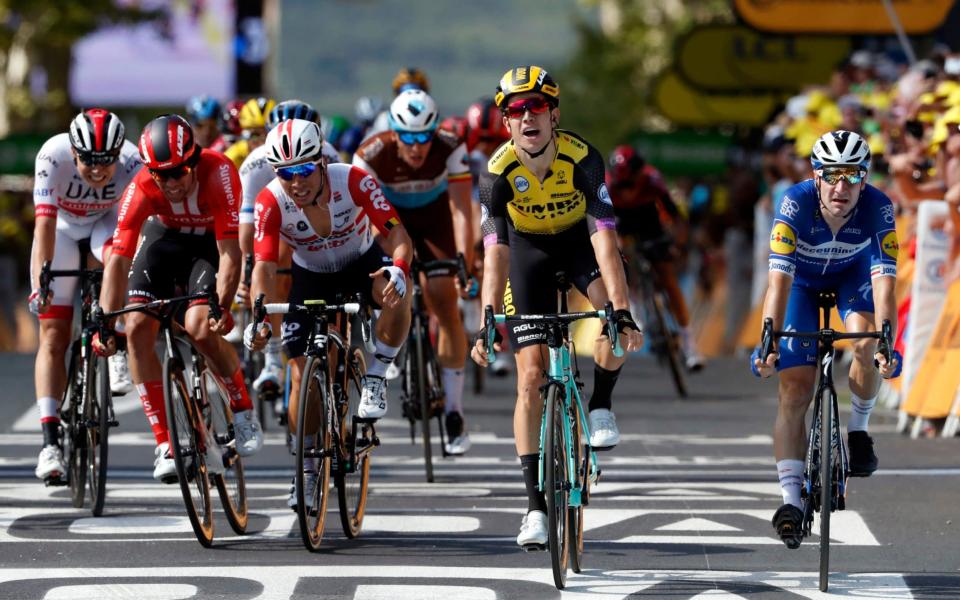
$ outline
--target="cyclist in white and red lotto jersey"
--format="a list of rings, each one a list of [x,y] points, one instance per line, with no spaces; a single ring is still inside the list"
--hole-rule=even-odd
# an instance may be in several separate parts
[[[126,188],[113,241],[114,250],[105,271],[101,301],[104,312],[118,310],[126,303],[133,305],[176,296],[179,285],[187,295],[216,290],[221,301],[233,298],[240,276],[240,251],[237,239],[240,186],[236,168],[225,155],[196,146],[190,125],[178,115],[161,115],[147,124],[140,138],[140,153],[146,167]],[[185,313],[184,327],[230,395],[238,454],[248,456],[262,448],[262,432],[248,395],[236,350],[221,337],[234,327],[229,310],[224,310],[220,321],[209,320],[206,301],[195,301]],[[154,350],[160,323],[143,313],[129,313],[126,323],[132,374],[147,417],[156,439],[154,478],[167,483],[176,482],[176,469],[169,449],[161,366]],[[112,351],[111,341],[94,339],[94,347],[100,354]]]
[[[267,161],[267,145],[261,145],[251,151],[240,167],[239,171],[242,188],[242,202],[240,216],[240,245],[244,258],[244,266],[253,254],[254,204],[257,196],[276,176],[273,168]],[[283,365],[281,357],[281,341],[279,337],[270,339],[264,351],[264,366],[260,373],[252,383],[254,390],[259,392],[264,385],[279,386]],[[267,116],[266,121],[268,132],[284,121],[295,118],[319,123],[319,115],[311,105],[299,100],[287,100],[276,105]],[[322,148],[322,155],[327,164],[341,162],[340,155],[334,147],[324,140]],[[290,269],[291,249],[287,244],[281,244],[278,268]],[[247,286],[250,282],[242,281],[238,291],[238,299],[245,304],[249,302]],[[285,297],[289,289],[289,278],[284,278],[277,293],[278,297]]]
[[[359,417],[381,417],[386,405],[384,374],[404,339],[410,320],[410,296],[406,293],[413,250],[410,239],[376,181],[362,169],[343,164],[325,165],[321,155],[322,135],[317,123],[291,118],[271,130],[267,138],[267,159],[278,175],[257,197],[255,208],[254,265],[251,290],[254,299],[264,292],[267,302],[279,301],[274,295],[278,254],[281,241],[293,246],[292,283],[288,301],[296,304],[308,299],[336,300],[362,293],[370,304],[382,309],[375,331],[377,356],[365,376],[358,413]],[[284,316],[282,340],[291,362],[291,389],[298,389],[310,324],[298,314]],[[269,323],[249,325],[243,339],[250,349],[263,349],[272,327]],[[297,397],[291,394],[289,424],[296,424]]]
[[[34,238],[31,256],[31,283],[30,310],[40,318],[39,344],[35,366],[35,386],[43,433],[43,444],[35,473],[37,477],[50,483],[61,483],[66,470],[59,441],[59,404],[66,385],[65,353],[71,341],[74,298],[77,290],[78,278],[55,278],[50,286],[50,297],[41,297],[39,276],[43,263],[49,261],[53,270],[72,270],[80,267],[80,242],[87,240],[93,257],[102,262],[109,256],[112,234],[117,218],[117,205],[125,187],[142,166],[136,147],[124,139],[124,127],[117,115],[96,107],[82,112],[71,121],[69,132],[56,135],[45,142],[36,158],[34,189],[35,219]],[[117,354],[110,360],[111,386],[115,393],[124,393],[132,389],[124,354]]]

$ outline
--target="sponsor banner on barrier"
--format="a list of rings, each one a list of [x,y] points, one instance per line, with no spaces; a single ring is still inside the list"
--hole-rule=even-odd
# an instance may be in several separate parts
[[[947,211],[946,203],[939,200],[928,200],[920,203],[917,215],[917,245],[915,270],[911,291],[911,304],[908,316],[908,325],[903,373],[903,392],[908,394],[912,383],[919,369],[945,299],[946,286],[943,274],[948,254],[949,241],[943,229]]]
[[[675,72],[666,70],[658,79],[654,85],[653,97],[657,110],[666,118],[680,126],[702,127],[726,124],[734,124],[761,127],[767,124],[774,110],[787,99],[788,93],[724,94],[705,94],[694,88]]]
[[[701,90],[719,92],[739,92],[746,89],[796,91],[807,85],[828,83],[835,66],[848,56],[851,50],[851,40],[847,37],[830,37],[806,35],[795,36],[766,34],[738,25],[714,24],[696,27],[680,39],[677,45],[676,69],[689,83]]]
[[[943,306],[939,312],[933,332],[901,409],[907,415],[928,418],[940,418],[946,416],[953,400],[957,387],[960,382],[960,280],[949,287]],[[909,360],[910,352],[909,347],[905,360]]]
[[[897,31],[884,5],[886,0],[863,0],[849,1],[827,0],[735,0],[734,4],[736,11],[747,24],[760,30],[787,33],[893,34]],[[929,33],[944,22],[954,0],[894,0],[892,4],[897,16],[907,34]]]

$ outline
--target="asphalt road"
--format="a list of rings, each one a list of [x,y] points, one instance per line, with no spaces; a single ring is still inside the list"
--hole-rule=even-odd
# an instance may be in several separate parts
[[[394,392],[388,417],[378,427],[384,445],[375,452],[367,516],[359,539],[347,540],[340,530],[333,496],[322,551],[309,554],[301,544],[294,513],[285,507],[293,462],[276,427],[270,428],[264,452],[246,462],[253,515],[249,536],[234,536],[223,518],[216,521],[216,547],[204,550],[194,539],[177,488],[151,480],[153,441],[135,396],[116,399],[121,427],[112,431],[108,502],[103,518],[92,518],[88,509],[72,509],[65,488],[45,488],[32,475],[40,440],[32,393],[32,358],[5,354],[0,362],[0,384],[6,392],[0,411],[0,599],[151,598],[355,598],[359,599],[504,598],[817,598],[818,537],[790,552],[775,537],[769,520],[780,501],[769,436],[776,406],[773,383],[750,377],[742,360],[719,360],[691,379],[691,398],[675,399],[665,374],[647,357],[632,358],[620,380],[614,402],[624,440],[615,451],[600,455],[603,474],[587,512],[585,571],[570,577],[564,594],[553,588],[548,553],[523,553],[514,542],[526,501],[512,440],[512,379],[488,379],[487,393],[465,399],[474,448],[466,457],[438,462],[436,484],[424,483],[421,446],[412,444]],[[955,536],[960,525],[958,440],[910,440],[893,432],[893,418],[877,413],[871,423],[882,468],[871,478],[851,480],[846,510],[833,518],[831,594],[864,598],[960,598],[960,552]]]

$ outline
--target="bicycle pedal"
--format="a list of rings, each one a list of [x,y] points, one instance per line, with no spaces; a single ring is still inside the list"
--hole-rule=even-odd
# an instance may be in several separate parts
[[[547,544],[527,544],[522,546],[523,550],[528,553],[546,551],[548,548]]]
[[[380,418],[373,418],[369,417],[365,418],[354,415],[352,420],[357,423],[364,424],[375,424]]]
[[[118,427],[120,423],[119,422],[118,420],[114,419],[107,422],[108,427]]]
[[[616,448],[616,445],[613,445],[609,446],[590,446],[593,451],[601,452],[605,452],[610,451]]]
[[[175,474],[169,476],[161,478],[160,480],[162,484],[170,485],[178,483],[178,476]]]
[[[62,475],[58,474],[53,476],[49,476],[43,480],[46,487],[63,487],[68,485],[68,481],[66,477]]]

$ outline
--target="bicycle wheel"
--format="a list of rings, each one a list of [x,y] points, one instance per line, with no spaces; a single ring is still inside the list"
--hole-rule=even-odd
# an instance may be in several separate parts
[[[79,342],[75,342],[73,348],[74,354],[71,358],[71,366],[68,376],[68,385],[62,411],[61,422],[64,426],[64,454],[67,464],[67,479],[71,492],[71,500],[73,508],[81,508],[84,503],[87,467],[87,444],[83,416],[83,399],[85,392],[85,380],[89,359],[85,360],[81,357]]]
[[[564,589],[569,555],[568,534],[567,530],[569,501],[568,450],[564,434],[564,422],[566,416],[558,385],[548,385],[545,405],[546,425],[544,432],[548,439],[540,441],[545,453],[543,458],[544,484],[548,516],[548,541],[555,584],[558,589]]]
[[[658,328],[663,340],[663,353],[669,368],[674,385],[678,395],[684,398],[688,395],[681,357],[681,352],[677,338],[668,325],[666,308],[662,295],[655,291],[652,303]]]
[[[820,489],[820,556],[819,587],[821,591],[826,592],[828,587],[830,548],[830,520],[832,508],[832,476],[833,472],[832,421],[833,391],[828,389],[827,397],[821,399],[820,438],[820,462],[819,467]]]
[[[424,338],[428,333],[419,315],[415,315],[412,327],[414,342],[414,357],[411,356],[413,373],[416,377],[415,389],[418,396],[418,401],[420,408],[420,416],[426,480],[431,484],[434,480],[430,428],[430,422],[432,415],[431,407],[430,388],[428,383],[425,350],[425,345],[430,341]]]
[[[208,416],[205,420],[208,424],[208,428],[206,464],[213,477],[227,520],[234,532],[240,535],[245,534],[248,521],[248,511],[244,472],[241,458],[236,449],[233,427],[233,413],[229,405],[229,396],[213,373],[208,369],[202,373],[202,389],[207,395]]]
[[[98,357],[91,351],[91,356],[89,361],[86,394],[84,405],[84,418],[85,422],[88,464],[88,478],[93,516],[101,516],[105,502],[108,459],[108,442],[110,423],[110,407],[112,403],[112,393],[110,387],[107,358]]]
[[[330,482],[330,455],[332,451],[328,381],[325,364],[316,357],[309,357],[306,363],[300,389],[297,426],[295,487],[297,499],[297,515],[302,538],[307,549],[313,551],[319,549],[324,529]],[[313,484],[312,489],[308,489],[307,484]],[[313,433],[306,433],[310,429]]]
[[[586,449],[580,412],[572,402],[570,410],[574,413],[570,418],[572,451],[575,465],[577,469],[574,479],[574,486],[581,490],[581,501],[578,507],[568,507],[569,521],[568,525],[571,568],[575,573],[580,573],[583,566],[583,560],[584,538],[583,534],[584,524],[584,510],[589,498],[590,488],[590,456]]]
[[[336,477],[341,524],[345,535],[350,539],[359,535],[362,525],[367,498],[371,460],[371,453],[365,448],[369,443],[370,425],[358,423],[358,439],[354,439],[353,418],[357,413],[362,386],[362,378],[365,372],[364,353],[359,347],[351,347],[349,353],[349,361],[344,390],[344,401],[340,407],[341,465]],[[352,465],[346,463],[353,453],[356,457],[356,463]],[[365,447],[357,447],[362,443]]]
[[[191,525],[198,540],[205,547],[212,546],[214,533],[213,512],[210,495],[210,484],[204,457],[205,445],[204,426],[184,376],[184,371],[179,359],[167,356],[163,363],[164,395],[166,406],[170,447],[175,462],[179,485]]]

